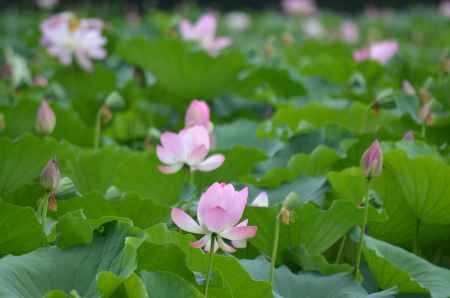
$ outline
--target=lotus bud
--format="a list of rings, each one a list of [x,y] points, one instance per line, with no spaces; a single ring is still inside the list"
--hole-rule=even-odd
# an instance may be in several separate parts
[[[292,44],[293,44],[294,40],[293,36],[290,34],[288,33],[286,33],[282,35],[282,41],[284,45],[288,46]]]
[[[293,192],[290,192],[286,197],[282,204],[282,207],[280,211],[279,215],[281,222],[287,225],[289,225],[292,221],[292,212],[300,203],[299,197],[297,193]]]
[[[105,102],[105,105],[109,108],[113,110],[119,110],[125,107],[125,103],[122,97],[118,92],[114,91],[108,96]]]
[[[419,92],[421,102],[424,103],[426,103],[430,101],[432,97],[431,96],[427,89],[425,88],[421,88]]]
[[[113,114],[109,107],[107,105],[103,105],[101,108],[101,117],[104,124],[108,123],[112,120],[113,116]]]
[[[433,121],[433,117],[431,111],[431,102],[428,102],[423,105],[422,106],[419,112],[419,117],[424,124],[431,125]]]
[[[416,94],[415,88],[413,86],[408,80],[404,80],[402,83],[402,87],[403,91],[406,95],[413,96],[417,95]]]
[[[44,100],[40,105],[40,106],[37,113],[35,126],[37,131],[42,134],[45,135],[50,135],[53,131],[55,127],[56,123],[56,117],[53,111],[50,106],[46,100]]]
[[[191,103],[187,110],[185,117],[185,126],[188,127],[199,125],[209,128],[210,124],[210,111],[208,106],[206,102],[200,100],[194,99]]]
[[[362,156],[361,161],[361,166],[363,170],[365,176],[369,179],[379,176],[382,172],[383,162],[383,154],[378,140],[375,140],[365,152]]]
[[[54,192],[50,194],[48,204],[48,212],[56,212],[57,210],[57,202],[56,195]]]
[[[50,159],[47,164],[41,173],[40,180],[41,186],[46,190],[51,192],[55,191],[59,184],[61,178],[59,168],[56,159]]]
[[[415,139],[414,133],[411,131],[409,131],[405,133],[403,137],[403,140],[408,141],[414,141]]]

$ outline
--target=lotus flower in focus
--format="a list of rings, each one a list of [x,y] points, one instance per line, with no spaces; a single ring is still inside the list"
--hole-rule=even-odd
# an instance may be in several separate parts
[[[191,171],[211,171],[221,166],[224,161],[224,156],[220,154],[216,154],[206,158],[210,149],[211,144],[208,129],[199,125],[185,128],[178,133],[166,132],[160,135],[161,145],[157,145],[157,153],[158,157],[165,165],[159,166],[159,170],[165,174],[169,174],[177,172],[185,165],[189,167]]]
[[[92,63],[91,59],[102,59],[106,57],[106,50],[103,48],[106,43],[106,39],[100,34],[103,27],[103,21],[96,19],[77,19],[72,13],[62,13],[53,16],[44,21],[41,25],[42,39],[42,44],[47,47],[49,54],[59,59],[62,64],[68,65],[72,63],[73,56],[75,57],[79,65],[84,69],[88,71],[92,70]]]
[[[226,252],[230,253],[235,252],[236,248],[231,244],[226,243],[225,240],[234,241],[244,241],[256,235],[257,226],[247,226],[247,220],[240,222],[242,216],[247,203],[248,191],[248,187],[237,192],[231,184],[218,183],[214,183],[202,195],[199,202],[197,212],[197,217],[198,223],[186,213],[182,210],[178,208],[173,208],[171,212],[172,221],[181,229],[188,232],[196,234],[204,235],[201,239],[190,244],[195,248],[202,248],[206,251],[210,251],[212,244],[212,238],[214,234],[214,250],[221,249]]]
[[[180,22],[180,32],[184,40],[191,41],[198,41],[201,47],[207,51],[211,55],[217,55],[220,50],[230,46],[232,42],[231,38],[227,37],[216,37],[216,32],[218,23],[217,19],[215,15],[211,13],[207,13],[200,17],[200,19],[194,24],[185,19]]]
[[[313,14],[317,12],[317,7],[314,0],[283,0],[282,3],[282,7],[285,12],[289,14],[300,14],[309,15]]]
[[[399,51],[399,46],[397,42],[392,40],[386,40],[388,41],[383,41],[375,43],[368,47],[359,49],[353,53],[353,57],[355,61],[360,62],[368,59],[377,61],[381,64],[385,64]]]
[[[359,29],[357,24],[351,21],[346,21],[342,23],[341,28],[341,39],[349,43],[353,43],[357,41],[359,37]]]
[[[37,112],[36,118],[35,127],[37,131],[38,132],[44,135],[50,135],[53,131],[56,125],[56,117],[53,111],[50,106],[46,100],[45,100],[43,101],[42,101]]]
[[[361,167],[363,170],[365,176],[369,179],[381,175],[383,164],[383,155],[380,144],[376,139],[370,146],[363,154],[361,160]]]

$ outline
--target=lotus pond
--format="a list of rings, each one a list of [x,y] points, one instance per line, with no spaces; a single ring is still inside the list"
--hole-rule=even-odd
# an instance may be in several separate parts
[[[71,7],[40,0],[33,9],[0,11],[0,298],[122,297],[137,298],[277,298],[450,297],[450,2],[395,11],[373,7],[357,15],[344,15],[317,7],[312,0],[285,0],[279,10],[226,12],[186,5],[167,12],[150,8],[141,14],[132,9],[121,11],[103,5]]]

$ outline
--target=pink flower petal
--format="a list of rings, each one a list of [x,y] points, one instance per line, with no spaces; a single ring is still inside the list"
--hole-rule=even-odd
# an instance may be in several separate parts
[[[223,250],[225,252],[229,253],[233,253],[237,250],[235,248],[231,246],[224,242],[222,238],[218,237],[218,244],[219,248]]]
[[[221,154],[217,154],[211,156],[202,162],[195,166],[195,168],[201,171],[207,172],[212,171],[216,169],[222,165],[225,159],[225,157]]]
[[[257,227],[255,226],[244,226],[238,227],[236,226],[220,234],[222,237],[231,240],[245,240],[247,239],[255,236],[257,231]]]
[[[206,102],[199,100],[193,100],[190,105],[186,113],[185,120],[185,126],[188,127],[196,125],[198,125],[205,126],[209,131],[210,121],[210,113],[209,108]]]
[[[251,206],[258,207],[269,207],[268,196],[266,192],[261,192],[254,200],[251,204]]]
[[[171,213],[171,217],[173,222],[181,229],[188,232],[198,234],[204,234],[203,230],[192,217],[182,210],[178,208],[172,208]]]
[[[156,149],[157,157],[158,155],[159,160],[166,164],[172,164],[176,162],[176,156],[170,151],[164,147],[158,145]]]
[[[208,153],[208,149],[203,145],[202,145],[193,150],[188,157],[187,163],[190,165],[195,165],[202,162],[207,155]]]
[[[191,247],[196,248],[202,248],[206,246],[210,241],[210,235],[205,235],[197,241],[193,242],[190,243]]]
[[[183,166],[183,164],[179,163],[168,166],[164,166],[162,165],[158,166],[159,171],[165,174],[172,174],[178,172]]]

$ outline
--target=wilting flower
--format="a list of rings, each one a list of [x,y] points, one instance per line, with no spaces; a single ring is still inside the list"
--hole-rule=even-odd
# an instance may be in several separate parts
[[[212,244],[211,240],[214,234],[214,250],[221,249],[226,252],[233,253],[236,249],[231,245],[226,243],[224,239],[232,241],[241,241],[256,236],[257,226],[248,226],[246,220],[240,223],[239,222],[242,216],[247,203],[248,191],[247,187],[237,192],[231,184],[218,183],[214,183],[202,195],[200,199],[197,211],[197,217],[198,223],[186,213],[182,210],[178,208],[173,208],[171,212],[171,217],[174,223],[181,229],[191,233],[204,235],[201,239],[190,244],[195,248],[202,248],[206,251],[210,251]]]
[[[341,28],[341,36],[342,40],[347,41],[345,42],[353,43],[357,41],[359,37],[359,30],[358,26],[355,22],[351,21],[346,21],[342,23]]]
[[[450,17],[450,1],[442,1],[439,6],[439,10],[441,14],[447,17]]]
[[[313,38],[318,38],[322,37],[325,33],[325,30],[321,23],[319,19],[315,18],[309,18],[303,25],[303,30],[306,36]]]
[[[53,111],[50,106],[46,100],[42,101],[37,112],[36,118],[35,127],[37,131],[38,132],[44,135],[50,135],[53,131],[55,127],[56,123],[56,117]]]
[[[210,148],[210,139],[208,130],[205,127],[198,125],[182,129],[178,134],[170,132],[162,133],[160,139],[162,145],[157,145],[157,154],[159,158],[165,165],[159,166],[159,170],[164,173],[169,174],[177,172],[185,165],[189,167],[191,171],[199,170],[200,171],[211,171],[219,167],[224,161],[224,156],[221,154],[216,154],[206,158]]]
[[[212,131],[213,125],[210,120],[210,111],[208,106],[206,102],[200,100],[194,99],[189,106],[186,113],[185,118],[185,127],[191,127],[197,125],[203,126],[209,130],[207,131]]]
[[[51,8],[57,4],[58,4],[59,0],[36,0],[35,2],[38,7],[41,8],[47,9]]]
[[[215,15],[211,13],[207,13],[200,17],[200,19],[194,24],[185,19],[180,22],[180,32],[184,40],[193,41],[198,41],[201,47],[207,51],[211,55],[215,55],[222,49],[230,46],[232,42],[231,38],[227,37],[215,37],[216,33],[217,25],[218,21]]]
[[[42,171],[40,177],[40,183],[43,188],[48,191],[54,192],[58,186],[60,181],[61,176],[60,173],[58,165],[56,159],[50,159]]]
[[[409,131],[405,133],[403,137],[403,140],[408,141],[414,141],[415,139],[414,133],[411,131]]]
[[[411,96],[415,96],[416,94],[415,88],[414,87],[408,80],[404,80],[402,83],[402,89],[405,94]]]
[[[237,31],[242,31],[246,30],[249,26],[251,21],[249,16],[246,13],[242,12],[232,12],[228,14],[227,15],[225,21],[227,26],[231,29]]]
[[[370,146],[363,154],[361,160],[361,167],[363,170],[365,176],[369,179],[381,175],[383,164],[383,154],[378,140],[375,140]]]
[[[90,71],[92,67],[91,59],[102,59],[106,57],[106,52],[103,47],[106,43],[106,39],[100,34],[103,27],[103,21],[96,19],[77,19],[72,13],[60,13],[49,18],[41,24],[41,30],[43,35],[42,40],[43,45],[47,47],[49,54],[58,58],[60,62],[66,65],[71,64],[74,55],[81,68]]]
[[[314,0],[283,0],[282,3],[282,7],[285,12],[291,14],[299,14],[310,15],[316,13],[317,9],[317,7]]]
[[[388,41],[383,41],[375,43],[368,47],[359,49],[353,53],[353,57],[355,61],[360,62],[369,59],[377,61],[381,64],[386,64],[390,58],[391,58],[396,54],[399,49],[399,46],[397,42],[392,40],[386,40]]]

